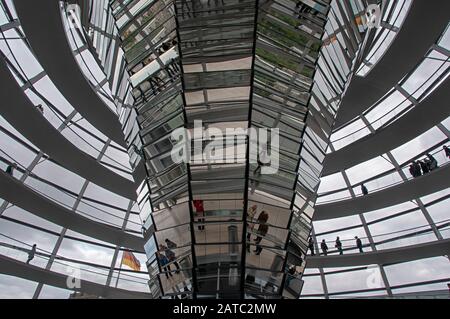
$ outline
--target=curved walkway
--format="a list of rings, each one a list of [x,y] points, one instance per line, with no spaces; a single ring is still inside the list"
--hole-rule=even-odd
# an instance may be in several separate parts
[[[21,25],[36,57],[54,84],[75,109],[102,133],[120,145],[126,147],[124,137],[118,117],[108,107],[94,91],[83,74],[74,56],[67,38],[60,11],[59,1],[53,0],[40,1],[38,5],[30,5],[29,1],[21,0],[14,2]]]
[[[406,262],[439,256],[450,255],[450,238],[442,240],[426,243],[397,248],[387,249],[363,253],[358,253],[343,255],[321,256],[308,256],[306,260],[306,268],[318,268],[351,267],[355,266],[376,265],[374,264],[382,265],[393,264],[402,262]]]
[[[143,252],[144,243],[144,239],[121,230],[121,229],[97,222],[77,213],[55,203],[31,189],[16,179],[1,171],[0,174],[0,198],[5,200],[39,217],[61,226],[90,237],[120,246]]]
[[[447,79],[428,97],[399,119],[391,124],[375,132],[356,141],[337,151],[327,154],[324,161],[323,177],[349,168],[364,162],[394,149],[410,141],[424,133],[431,128],[445,120],[450,114],[450,109],[448,105],[450,98],[450,79]]]
[[[315,212],[313,218],[314,221],[324,220],[343,217],[371,211],[395,205],[440,191],[450,186],[450,165],[446,165],[427,174],[395,186],[384,189],[367,195],[354,198],[320,205],[316,205]]]
[[[68,289],[67,282],[72,280],[69,276],[37,267],[2,255],[0,255],[0,273],[29,280],[64,289]],[[102,284],[92,282],[80,279],[80,288],[69,289],[71,290],[80,291],[93,295],[105,298],[118,299],[151,299],[152,297],[150,293],[131,291],[112,287],[108,287]]]
[[[2,82],[2,90],[0,90],[0,99],[2,103],[0,110],[0,114],[17,130],[35,145],[63,166],[80,176],[102,187],[127,198],[135,200],[137,196],[135,183],[115,173],[103,166],[90,156],[79,149],[69,141],[48,122],[31,102],[20,88],[7,67],[4,60],[0,58],[0,78]]]
[[[440,36],[449,22],[450,1],[446,0],[436,0],[431,3],[428,1],[415,0],[412,4],[407,17],[398,35],[384,56],[367,76],[363,78],[355,76],[343,98],[335,123],[335,128],[338,128],[358,116],[375,103],[393,88],[406,74],[412,70],[426,53],[430,47]]]

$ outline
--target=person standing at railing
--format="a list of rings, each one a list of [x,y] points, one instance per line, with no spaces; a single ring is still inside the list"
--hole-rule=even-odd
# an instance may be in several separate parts
[[[176,273],[179,273],[180,271],[180,267],[177,261],[176,260],[176,255],[172,250],[165,246],[161,244],[159,245],[160,251],[163,251],[168,260],[169,264],[172,261],[175,266],[177,270],[176,269]]]
[[[32,248],[29,252],[27,261],[26,262],[28,265],[30,261],[33,260],[36,252],[37,245],[35,243],[32,247]]]
[[[313,237],[310,237],[308,243],[308,247],[311,253],[311,256],[315,256],[315,253],[314,242],[312,238]]]
[[[409,170],[411,174],[414,178],[421,176],[422,174],[421,166],[420,162],[414,161],[410,164]],[[424,164],[427,166],[425,163]]]
[[[44,109],[42,105],[43,104],[39,104],[36,106],[37,110],[38,110],[42,113],[40,114],[44,114]]]
[[[166,278],[169,279],[169,275],[171,277],[173,277],[169,263],[169,261],[166,256],[161,253],[157,251],[156,254],[157,257],[159,261],[160,265],[162,269],[165,273]]]
[[[247,241],[246,246],[247,252],[251,253],[250,252],[250,243],[251,233],[255,226],[255,217],[254,217],[257,211],[257,205],[254,205],[249,208],[247,215],[247,220],[252,222],[247,222],[247,236],[246,234]]]
[[[291,281],[296,278],[295,276],[297,272],[296,270],[296,266],[292,265],[293,266],[289,267],[286,275],[286,281],[285,286],[288,287],[289,287]]]
[[[450,148],[448,148],[448,147],[444,145],[443,148],[443,149],[445,153],[446,157],[450,159]]]
[[[416,161],[414,162],[413,162],[415,169],[416,173],[416,177],[418,177],[422,176],[422,171],[421,166],[419,162],[420,161]]]
[[[256,249],[254,251],[256,255],[260,255],[263,249],[262,248],[260,244],[263,238],[267,234],[269,227],[267,223],[269,218],[268,212],[262,211],[258,217],[257,223],[258,222],[259,223],[258,232],[257,230],[258,235],[254,240],[256,245]]]
[[[261,245],[260,244],[263,238],[267,234],[269,227],[267,224],[260,224],[258,228],[258,232],[259,236],[254,239],[256,245],[256,249],[254,251],[255,255],[260,255],[263,249]]]
[[[153,95],[155,95],[162,91],[162,87],[164,86],[164,82],[159,76],[155,75],[150,78],[149,81],[152,91]]]
[[[409,167],[409,171],[411,175],[411,176],[416,177],[415,174],[416,176],[415,172],[414,163],[411,163]]]
[[[437,167],[438,169],[438,163],[436,159],[430,154],[428,152],[427,156],[429,160],[429,167],[430,171],[432,171],[436,169]]]
[[[356,245],[359,250],[360,253],[363,253],[363,248],[361,239],[358,238],[358,236],[355,236],[356,241]]]
[[[164,68],[167,73],[169,77],[169,79],[172,83],[176,77],[176,71],[175,73],[171,67],[171,63],[173,62],[169,61],[169,63],[164,67],[166,68]]]
[[[337,248],[337,251],[338,249],[340,255],[343,255],[342,242],[341,242],[339,237],[337,237],[335,243],[335,248]]]
[[[364,196],[368,195],[368,191],[367,187],[363,184],[361,184],[361,191]]]
[[[133,144],[132,143],[133,150],[135,153],[143,159],[144,158],[144,154],[143,150],[138,147],[137,145]]]
[[[317,11],[312,9],[312,8],[301,1],[298,1],[296,5],[296,7],[295,11],[297,12],[299,20],[302,16],[303,15],[310,14],[317,15],[318,12]]]
[[[321,249],[323,253],[324,256],[327,256],[328,248],[327,244],[326,243],[324,238],[321,243]]]
[[[17,164],[15,163],[11,163],[13,164],[8,165],[5,171],[8,175],[13,176],[15,168],[16,170],[17,168]]]
[[[423,161],[419,161],[420,166],[424,175],[428,173],[429,173],[429,166]]]
[[[195,208],[196,212],[196,214],[199,218],[198,219],[198,224],[199,222],[198,229],[201,230],[205,230],[205,219],[204,217],[205,213],[203,204],[203,200],[193,200],[193,204]]]
[[[145,236],[146,231],[146,227],[145,226],[146,220],[143,220],[142,223],[141,231],[142,231],[143,236]]]

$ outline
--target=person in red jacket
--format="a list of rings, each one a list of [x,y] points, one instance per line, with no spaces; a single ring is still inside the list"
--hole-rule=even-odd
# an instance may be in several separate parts
[[[199,216],[200,217],[198,220],[199,223],[205,223],[204,212],[203,200],[193,200],[193,204],[195,208],[198,217]],[[205,230],[205,225],[203,224],[201,225],[199,225],[198,228],[200,230]]]

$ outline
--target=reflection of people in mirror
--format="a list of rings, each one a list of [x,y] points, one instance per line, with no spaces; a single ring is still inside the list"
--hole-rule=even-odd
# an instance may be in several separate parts
[[[193,200],[193,204],[195,208],[197,216],[199,217],[198,220],[199,223],[205,223],[204,212],[203,200]],[[205,230],[205,228],[204,224],[202,224],[198,226],[199,231],[200,230]]]
[[[255,219],[254,220],[257,210],[257,205],[253,205],[249,208],[247,216],[247,221],[249,221],[247,224],[248,229],[247,230],[247,244],[246,246],[247,252],[250,252],[250,244],[249,244],[251,233],[255,225],[254,223]]]
[[[256,249],[254,251],[256,255],[260,255],[263,249],[262,248],[260,244],[260,241],[261,243],[263,237],[267,234],[269,227],[267,223],[269,216],[267,212],[263,211],[262,211],[258,217],[257,223],[258,221],[259,225],[258,230],[258,235],[255,239]]]
[[[297,271],[296,270],[296,266],[292,265],[288,270],[286,276],[286,287],[288,287],[292,279],[294,279],[296,276]]]

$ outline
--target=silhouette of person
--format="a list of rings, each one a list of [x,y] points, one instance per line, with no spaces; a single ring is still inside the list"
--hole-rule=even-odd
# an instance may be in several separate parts
[[[358,236],[355,236],[356,241],[356,245],[359,250],[360,253],[363,253],[363,248],[361,239],[358,238]]]
[[[430,162],[430,168],[429,166],[430,171],[432,171],[436,169],[437,167],[438,169],[438,163],[436,159],[430,154],[428,152],[427,156]]]
[[[315,255],[315,251],[314,244],[312,237],[310,237],[308,243],[308,247],[311,252],[311,256],[314,256]]]
[[[423,161],[419,161],[420,166],[422,170],[423,174],[425,174],[429,173],[429,168],[427,164]]]
[[[11,163],[13,164],[8,165],[5,171],[5,173],[6,173],[11,176],[14,176],[14,170],[17,169],[17,164],[15,163]]]
[[[328,247],[326,243],[324,238],[321,243],[321,249],[325,257],[326,255],[327,257]]]
[[[446,157],[450,159],[450,148],[448,148],[448,147],[444,145],[443,148],[443,149],[445,153]]]
[[[364,196],[368,195],[368,191],[367,187],[363,184],[361,184],[361,191]]]
[[[32,248],[29,252],[27,261],[26,262],[28,265],[30,261],[33,260],[36,252],[37,245],[35,243],[32,247]]]
[[[258,230],[258,235],[255,240],[256,248],[254,251],[256,255],[258,255],[262,252],[262,248],[261,245],[259,245],[262,240],[263,237],[267,234],[269,227],[267,223],[269,216],[267,212],[263,211],[262,211],[258,217],[257,223],[258,221],[259,225]]]
[[[342,242],[341,242],[339,237],[337,237],[335,243],[335,248],[337,248],[337,251],[338,249],[340,255],[343,255],[342,244]]]
[[[168,278],[173,276],[171,272],[171,268],[170,267],[168,258],[164,255],[159,252],[156,252],[157,257],[160,263],[161,267],[165,273],[166,278],[168,279]]]

